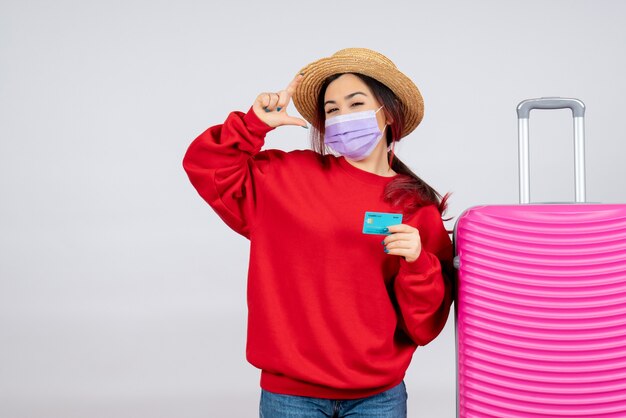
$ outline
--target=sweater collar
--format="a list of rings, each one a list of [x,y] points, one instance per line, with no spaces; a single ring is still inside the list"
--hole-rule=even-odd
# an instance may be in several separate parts
[[[387,184],[400,175],[396,174],[393,176],[382,176],[356,167],[346,160],[343,155],[336,158],[338,163],[341,168],[345,170],[348,174],[357,179],[366,183],[372,184],[385,185]]]

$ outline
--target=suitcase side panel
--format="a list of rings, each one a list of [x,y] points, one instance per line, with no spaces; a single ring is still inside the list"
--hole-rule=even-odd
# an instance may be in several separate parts
[[[467,210],[458,220],[455,229],[455,249],[459,258],[459,269],[456,305],[458,416],[463,417],[626,417],[626,205],[558,204],[554,205],[521,205],[483,206]]]

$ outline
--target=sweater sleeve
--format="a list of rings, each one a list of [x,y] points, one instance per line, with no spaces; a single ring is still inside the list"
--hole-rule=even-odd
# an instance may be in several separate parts
[[[183,158],[183,167],[193,185],[199,194],[231,229],[249,239],[250,231],[254,224],[258,206],[257,195],[269,168],[271,152],[276,150],[259,151],[263,145],[266,133],[274,129],[259,119],[251,106],[247,113],[236,111],[230,113],[223,124],[211,126],[192,141]]]
[[[454,270],[452,262],[453,254],[452,243],[441,219],[440,213],[434,205],[429,205],[419,209],[415,217],[414,225],[419,231],[422,247],[420,254],[414,262],[407,262],[404,257],[400,257],[400,267],[394,282],[394,291],[401,312],[400,325],[411,339],[419,346],[426,345],[436,337],[442,330],[448,318],[453,297],[452,289],[454,277]]]

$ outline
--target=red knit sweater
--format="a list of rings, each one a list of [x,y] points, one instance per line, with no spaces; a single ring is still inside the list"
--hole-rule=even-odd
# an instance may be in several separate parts
[[[246,354],[248,362],[261,370],[260,387],[276,393],[337,399],[351,399],[370,396],[389,389],[402,381],[417,346],[426,344],[439,334],[448,317],[452,297],[449,274],[452,257],[452,245],[435,205],[426,206],[401,221],[419,229],[423,250],[412,264],[400,256],[385,253],[381,242],[384,236],[362,234],[365,211],[402,212],[381,200],[384,185],[393,179],[362,170],[350,164],[344,157],[322,156],[311,150],[284,151],[276,149],[261,150],[266,133],[274,129],[260,120],[251,107],[247,113],[236,111],[230,113],[224,123],[210,127],[193,141],[184,156],[183,165],[193,186],[229,227],[250,240],[247,292],[248,318]],[[328,160],[328,169],[321,164],[322,157]]]

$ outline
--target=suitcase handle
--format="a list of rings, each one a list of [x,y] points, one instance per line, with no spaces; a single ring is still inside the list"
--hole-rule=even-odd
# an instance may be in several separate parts
[[[559,109],[570,108],[573,113],[573,117],[584,117],[585,110],[585,106],[583,102],[577,99],[550,97],[545,97],[543,98],[523,100],[518,106],[517,110],[519,118],[524,118],[528,119],[529,117],[530,110],[535,109]]]
[[[530,110],[535,109],[559,109],[568,108],[572,110],[574,125],[575,169],[575,190],[577,203],[583,203],[586,201],[585,178],[584,122],[585,106],[581,100],[572,98],[546,97],[541,98],[524,100],[517,105],[518,124],[520,204],[525,204],[530,203],[530,182],[529,141],[529,118]]]

